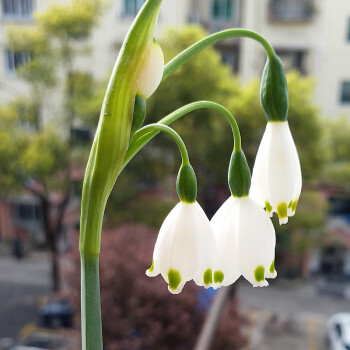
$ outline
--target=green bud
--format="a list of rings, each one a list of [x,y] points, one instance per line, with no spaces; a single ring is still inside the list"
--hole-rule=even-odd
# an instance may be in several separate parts
[[[144,122],[146,115],[146,100],[143,96],[136,95],[135,99],[134,110],[132,125],[131,130],[130,139],[131,139],[135,132],[141,128]]]
[[[195,173],[192,166],[189,164],[185,164],[187,165],[182,165],[178,173],[176,185],[176,189],[180,200],[185,203],[193,203],[196,201],[197,193],[197,181]]]
[[[265,65],[262,77],[260,89],[260,98],[262,107],[268,121],[287,121],[288,105],[288,90],[286,77],[284,68],[282,62],[277,55],[270,57],[269,56]]]
[[[251,182],[251,176],[249,167],[245,156],[242,150],[238,151],[234,151],[232,154],[229,167],[228,178],[229,185],[232,196],[237,197],[243,197],[248,196],[250,188]]]

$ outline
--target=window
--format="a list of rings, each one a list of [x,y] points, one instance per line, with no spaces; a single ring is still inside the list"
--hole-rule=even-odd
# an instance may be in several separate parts
[[[308,21],[312,19],[315,12],[314,0],[270,0],[269,7],[269,19],[272,21]]]
[[[216,21],[228,21],[232,19],[233,19],[233,0],[213,0],[212,3],[212,19]]]
[[[7,72],[12,73],[13,73],[22,65],[30,61],[30,53],[26,51],[20,51],[14,52],[13,50],[7,49],[5,51],[5,59]]]
[[[18,204],[17,207],[17,216],[18,220],[22,222],[27,221],[25,222],[32,221],[36,221],[40,222],[42,219],[42,212],[41,207],[40,205],[30,204]]]
[[[341,101],[343,103],[350,103],[350,81],[346,81],[342,83]]]
[[[2,13],[4,18],[9,18],[14,19],[12,18],[21,19],[27,19],[32,18],[34,6],[33,5],[33,0],[2,0]]]
[[[295,49],[278,49],[277,47],[276,52],[282,61],[286,71],[293,70],[291,69],[296,69],[302,74],[306,74],[305,64],[307,53],[307,51],[300,49],[301,50]]]
[[[349,41],[350,43],[350,18],[348,18],[347,34],[347,41]]]
[[[90,130],[82,128],[71,128],[71,138],[73,142],[78,144],[83,143],[90,143],[91,141],[91,134]]]
[[[221,58],[222,62],[230,66],[233,72],[238,72],[239,64],[238,66],[239,60],[239,53],[238,46],[236,45],[232,45],[228,46],[224,44],[220,45],[220,44],[216,46],[216,48],[221,54]]]
[[[144,4],[145,0],[123,0],[123,15],[126,16],[136,16],[143,4]]]

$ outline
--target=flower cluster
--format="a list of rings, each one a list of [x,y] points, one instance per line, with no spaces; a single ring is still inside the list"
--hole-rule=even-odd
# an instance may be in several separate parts
[[[188,201],[179,194],[180,201],[166,218],[160,230],[154,250],[152,265],[145,273],[151,277],[161,274],[169,286],[169,291],[174,294],[180,293],[185,283],[192,279],[199,286],[218,288],[232,284],[242,275],[255,287],[268,286],[267,278],[275,278],[277,274],[275,267],[275,247],[276,243],[275,230],[270,218],[275,210],[280,218],[280,223],[285,223],[287,217],[294,214],[301,188],[301,176],[299,160],[287,122],[269,122],[258,152],[253,172],[252,185],[250,190],[250,172],[242,151],[233,152],[229,172],[229,183],[232,195],[220,208],[210,222],[193,195]]]

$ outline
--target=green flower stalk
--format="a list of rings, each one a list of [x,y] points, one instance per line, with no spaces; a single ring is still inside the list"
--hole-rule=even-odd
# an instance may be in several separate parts
[[[161,3],[161,0],[148,0],[143,7],[134,22],[121,49],[111,76],[102,108],[100,118],[85,174],[82,197],[80,232],[80,248],[82,269],[81,273],[82,285],[82,348],[89,350],[99,350],[103,348],[102,339],[98,261],[99,257],[102,222],[106,203],[115,182],[123,166],[124,159],[129,145],[133,119],[134,107],[136,95],[146,98],[153,93],[160,81],[163,69],[161,51],[158,44],[154,42],[154,31]],[[158,68],[158,73],[153,70]]]

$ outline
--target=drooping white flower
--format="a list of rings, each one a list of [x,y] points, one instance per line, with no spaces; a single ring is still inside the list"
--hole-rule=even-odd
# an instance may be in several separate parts
[[[172,210],[162,224],[154,249],[152,266],[146,272],[147,276],[154,277],[160,273],[169,285],[168,289],[171,293],[176,294],[180,293],[185,283],[190,280],[193,279],[197,285],[207,287],[212,286],[213,271],[215,266],[216,258],[216,251],[214,234],[209,221],[203,210],[197,202],[191,203],[179,202]]]
[[[226,286],[233,283],[242,275],[255,287],[269,285],[265,278],[275,278],[277,275],[274,264],[275,248],[276,241],[274,228],[271,221],[262,208],[254,201],[248,197],[235,197],[231,196],[221,207],[211,220],[211,224],[214,230],[217,247],[218,259],[214,276],[214,280],[215,286]]]
[[[299,158],[291,132],[287,121],[282,122],[268,122],[256,158],[252,176],[252,183],[250,192],[250,196],[263,207],[266,207],[266,211],[272,216],[274,212],[278,213],[280,224],[284,224],[288,222],[288,216],[293,216],[299,199],[302,185],[302,178]]]
[[[147,99],[153,94],[158,87],[161,81],[163,75],[164,67],[164,57],[163,52],[159,44],[154,40],[151,47],[149,54],[145,61],[143,69],[139,78],[138,84],[137,93]]]

